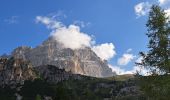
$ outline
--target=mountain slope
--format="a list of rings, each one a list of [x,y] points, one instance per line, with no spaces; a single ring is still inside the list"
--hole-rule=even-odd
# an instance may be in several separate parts
[[[0,58],[0,86],[9,85],[24,84],[22,83],[26,80],[34,80],[36,78],[36,74],[31,64],[28,62],[21,59],[7,58]]]
[[[27,60],[29,60],[34,66],[49,65],[53,65],[61,69],[65,69],[66,71],[70,71],[75,74],[79,74],[96,77],[104,77],[113,76],[114,74],[110,68],[109,68],[107,63],[106,61],[102,61],[91,49],[87,47],[82,49],[74,50],[73,50],[69,48],[64,48],[63,45],[58,42],[51,37],[50,37],[40,45],[34,48],[26,47],[19,47],[15,49],[12,53],[12,57],[13,56],[16,58],[21,58]]]
[[[27,60],[18,59],[11,57],[13,58],[0,58],[0,96],[1,100],[16,100],[16,99],[16,98],[23,98],[23,100],[35,100],[36,97],[39,96],[43,98],[43,100],[98,100],[102,100],[106,99],[111,100],[146,100],[144,99],[139,99],[137,98],[141,98],[143,95],[139,89],[139,88],[136,83],[135,77],[131,75],[120,76],[116,76],[108,78],[98,78],[85,76],[76,74],[72,74],[71,72],[67,72],[63,69],[59,69],[58,67],[50,65],[43,65],[35,67],[32,66],[30,62],[26,61]],[[22,100],[21,99],[17,99],[17,100]],[[123,77],[123,81],[122,79],[121,77]]]

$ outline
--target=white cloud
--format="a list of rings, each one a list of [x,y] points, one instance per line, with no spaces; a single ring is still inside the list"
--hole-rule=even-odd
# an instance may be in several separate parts
[[[56,12],[54,12],[47,15],[51,16],[51,18],[56,19],[61,19],[65,18],[63,19],[67,18],[67,17],[64,12],[64,10],[59,10]]]
[[[170,0],[158,0],[158,3],[161,5],[165,5],[169,3],[170,1]]]
[[[41,16],[37,16],[35,21],[46,25],[48,27],[46,28],[52,29],[51,36],[53,36],[55,40],[63,44],[65,48],[78,49],[85,47],[91,47],[94,52],[103,60],[108,60],[112,58],[116,53],[114,49],[115,49],[114,45],[111,43],[107,43],[96,45],[94,45],[95,41],[93,40],[92,36],[90,36],[86,33],[80,31],[80,27],[78,25],[72,24],[67,27],[67,26],[60,22],[52,18],[48,17]],[[85,23],[83,22],[81,22],[83,28],[84,25]]]
[[[143,58],[144,57],[138,57],[135,62],[137,63],[141,63]]]
[[[61,43],[67,48],[75,49],[79,49],[85,47],[90,47],[93,42],[91,37],[85,33],[81,32],[80,31],[80,27],[75,25],[69,25],[68,27],[64,27],[57,29],[51,34],[57,41]]]
[[[166,13],[167,13],[167,16],[170,16],[170,0],[154,0],[156,1],[151,2],[153,1],[147,2],[142,2],[136,5],[135,4],[134,10],[135,8],[135,12],[137,16],[138,17],[139,17],[147,15],[150,10],[150,8],[152,5],[153,4],[157,4],[163,8],[164,8]]]
[[[100,45],[94,46],[93,45],[92,50],[103,60],[108,60],[112,58],[113,58],[116,53],[114,49],[115,49],[115,46],[111,43],[105,43]]]
[[[52,29],[57,29],[65,26],[63,25],[62,24],[62,23],[58,21],[55,20],[55,19],[43,16],[37,16],[36,18],[36,22],[39,23],[41,23],[47,26],[47,28]]]
[[[135,4],[134,10],[135,8],[135,12],[138,17],[143,16],[144,16],[149,12],[151,5],[149,2],[142,2],[140,3],[136,5]]]
[[[161,5],[164,4],[166,4],[164,3],[168,0],[158,0],[158,1]]]
[[[117,65],[127,65],[130,61],[134,59],[136,57],[134,55],[130,53],[132,50],[133,49],[128,49],[125,54],[122,54],[124,55],[120,58],[119,58],[117,63],[119,64]]]
[[[92,23],[88,22],[86,24],[86,22],[78,20],[77,20],[73,22],[74,25],[81,26],[83,28],[90,25]]]
[[[69,25],[68,27],[63,24],[60,22],[54,19],[49,17],[37,16],[36,18],[36,22],[39,22],[46,25],[48,27],[46,28],[52,29],[51,37],[52,36],[53,36],[55,40],[63,44],[65,48],[78,49],[85,47],[90,47],[93,42],[92,37],[85,33],[81,32],[80,31],[80,27],[73,24]]]
[[[135,65],[133,69],[133,70],[137,70],[141,76],[142,75],[147,76],[151,74],[152,73],[148,73],[151,71],[143,66],[139,65],[140,66]],[[137,63],[141,63],[143,59],[143,57],[138,57],[135,62]]]
[[[159,0],[159,3],[162,8],[163,8],[165,13],[166,13],[166,17],[169,17],[168,22],[170,19],[170,0]]]
[[[170,8],[168,9],[166,9],[165,11],[167,18],[168,16],[170,20]]]
[[[117,75],[132,74],[136,74],[138,72],[140,75],[147,76],[151,74],[147,72],[149,71],[143,67],[135,66],[131,69],[133,70],[127,70],[127,71],[124,69],[118,66],[113,66],[109,64],[108,66],[110,66],[108,67],[112,69],[112,72],[116,72]]]
[[[149,70],[143,67],[135,66],[134,65],[132,72],[136,72],[135,73],[137,72],[141,75],[146,76],[150,75]]]
[[[120,75],[125,74],[125,70],[120,68],[121,67],[115,66],[113,66],[109,64],[108,66],[110,66],[108,67],[112,69],[112,72],[114,72],[118,75]]]
[[[139,73],[140,74],[146,76],[153,74],[152,71],[156,71],[158,75],[159,73],[159,75],[166,74],[164,72],[159,70],[159,69],[154,68],[156,67],[147,67],[140,65],[136,66],[138,65],[134,66],[134,67]],[[143,57],[138,57],[135,62],[137,63],[141,63],[143,59]]]
[[[120,67],[116,66],[108,65],[110,69],[111,67],[112,71],[113,73],[114,71],[117,75],[130,74],[136,74],[131,71],[125,71],[125,69],[123,69]]]

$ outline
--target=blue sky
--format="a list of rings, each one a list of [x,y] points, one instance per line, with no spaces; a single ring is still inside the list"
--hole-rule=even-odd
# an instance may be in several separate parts
[[[43,25],[36,22],[36,16],[56,16],[58,20],[67,26],[76,22],[81,26],[80,24],[84,24],[86,26],[80,28],[81,32],[83,32],[89,35],[93,35],[96,45],[104,43],[113,43],[115,47],[116,54],[113,58],[108,61],[112,66],[116,66],[126,71],[129,70],[133,70],[134,62],[137,58],[139,51],[145,51],[147,43],[147,38],[145,34],[146,33],[146,29],[145,25],[147,20],[147,14],[138,15],[134,8],[136,5],[142,2],[145,4],[148,0],[11,0],[1,0],[0,3],[0,37],[1,35],[0,44],[0,54],[9,53],[15,48],[22,45],[30,46],[34,47],[38,45],[43,41],[48,38],[49,34],[50,34],[51,30],[47,28]],[[134,56],[128,63],[122,66],[118,64],[118,59],[122,57],[124,54],[130,54]],[[133,49],[131,50],[127,52],[128,49]],[[152,0],[149,1],[158,2]]]

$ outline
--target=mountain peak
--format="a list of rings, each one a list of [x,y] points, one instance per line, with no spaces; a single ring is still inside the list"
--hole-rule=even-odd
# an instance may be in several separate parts
[[[20,58],[28,60],[35,66],[48,65],[53,65],[59,68],[64,69],[67,71],[70,71],[75,74],[79,74],[96,77],[102,77],[113,76],[112,70],[109,68],[107,62],[102,61],[91,49],[92,48],[85,47],[85,48],[73,50],[69,48],[64,48],[64,46],[60,43],[56,41],[53,37],[50,37],[46,40],[40,45],[34,48],[24,47],[20,47],[16,49],[12,52],[12,56],[17,57],[15,58]]]

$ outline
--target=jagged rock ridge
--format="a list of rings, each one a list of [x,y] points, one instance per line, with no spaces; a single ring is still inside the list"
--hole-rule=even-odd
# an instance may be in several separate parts
[[[112,76],[114,75],[112,71],[108,66],[107,62],[106,61],[102,61],[91,49],[87,47],[82,49],[74,50],[73,50],[69,48],[64,48],[63,45],[58,42],[51,37],[50,37],[40,45],[34,48],[32,48],[24,46],[16,48],[12,53],[12,57],[13,56],[16,58],[21,58],[27,60],[29,60],[34,66],[49,65],[53,65],[61,69],[65,69],[65,71],[70,71],[75,74],[79,74],[96,77],[103,77]]]

